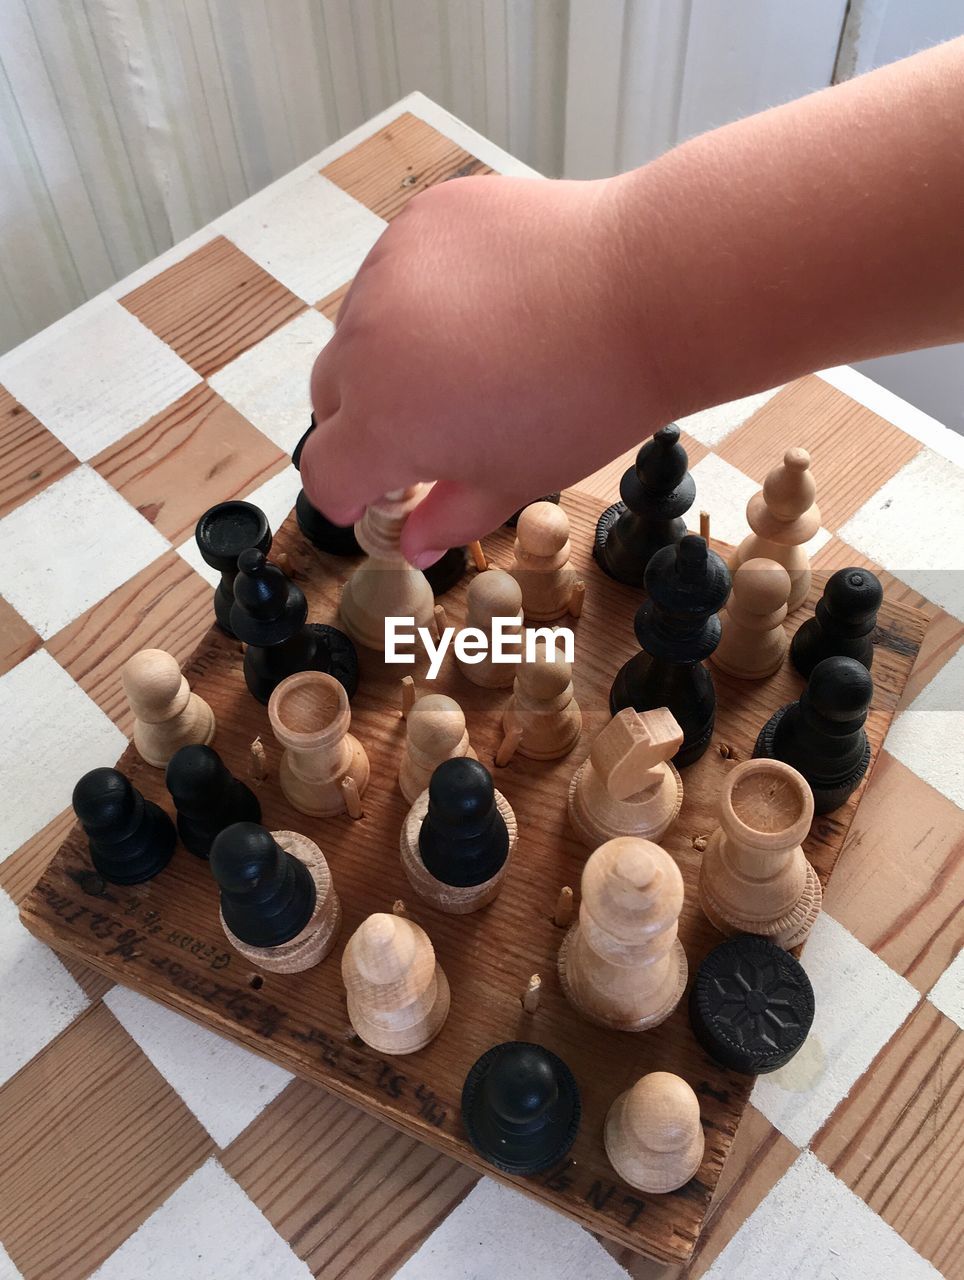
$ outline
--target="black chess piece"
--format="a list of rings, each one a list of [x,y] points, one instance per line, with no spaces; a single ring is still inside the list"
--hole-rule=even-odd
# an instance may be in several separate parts
[[[504,865],[509,851],[509,835],[506,824],[496,805],[492,777],[484,765],[468,756],[444,761],[434,770],[430,781],[428,809],[419,832],[419,851],[425,869],[440,882],[455,887],[475,887],[493,878]]]
[[[267,555],[272,543],[272,535],[265,513],[253,504],[237,500],[220,503],[206,511],[198,521],[195,531],[196,544],[205,563],[221,573],[221,580],[215,591],[214,600],[215,617],[220,628],[229,636],[234,636],[230,622],[230,614],[234,601],[233,587],[236,574],[238,557],[246,549],[255,548]]]
[[[873,659],[872,635],[876,626],[877,614],[883,599],[883,590],[879,580],[870,570],[859,568],[844,568],[834,573],[827,581],[821,598],[816,604],[814,616],[804,622],[794,635],[790,647],[791,662],[801,675],[807,679],[818,662],[830,656],[845,656],[857,660],[870,670]]]
[[[278,946],[296,937],[310,922],[316,906],[316,887],[308,868],[297,858],[282,849],[264,827],[251,822],[237,822],[221,831],[212,842],[209,861],[213,875],[219,886],[221,914],[228,929],[241,942],[258,947]]]
[[[75,785],[72,796],[73,809],[89,839],[90,854],[95,869],[104,880],[121,885],[139,884],[154,877],[169,863],[175,847],[176,834],[173,822],[159,806],[145,798],[121,772],[111,768],[97,768],[85,774]]]
[[[302,488],[296,497],[295,510],[297,523],[302,533],[310,543],[318,549],[333,555],[347,557],[365,554],[355,536],[353,525],[343,526],[335,524],[314,507]],[[300,463],[304,445],[316,427],[315,413],[312,413],[309,427],[296,446],[292,456],[292,464],[300,473]]]
[[[532,500],[525,505],[530,505],[537,501],[550,502],[557,505],[561,502],[561,493],[557,491]],[[512,514],[505,522],[504,527],[511,528],[515,528],[521,514],[525,507],[522,507]]]
[[[684,733],[683,743],[672,762],[680,769],[694,763],[708,748],[715,720],[716,698],[712,677],[703,662],[718,646],[722,627],[717,615],[730,593],[730,577],[724,563],[699,536],[687,535],[678,543],[660,549],[651,558],[644,578],[648,598],[635,613],[634,631],[643,651],[627,661],[617,674],[609,696],[612,715],[630,705],[640,712],[668,706]]]
[[[466,546],[448,549],[440,559],[423,571],[436,598],[448,592],[460,581],[467,571],[468,566]]]
[[[538,1173],[560,1162],[572,1146],[578,1130],[581,1108],[578,1086],[569,1068],[557,1055],[538,1045],[522,1042],[506,1042],[487,1050],[470,1069],[463,1087],[461,1105],[463,1123],[472,1146],[491,1165],[509,1174],[526,1175]]]
[[[610,577],[632,586],[642,586],[647,565],[654,554],[663,548],[678,543],[686,534],[686,526],[682,517],[695,500],[695,483],[688,471],[688,455],[679,441],[680,428],[674,422],[658,431],[638,451],[634,465],[623,474],[620,484],[621,500],[606,509],[597,522],[593,552],[596,562]]]
[[[772,1072],[787,1063],[804,1044],[814,1018],[814,993],[808,977],[798,959],[769,940],[755,935],[739,935],[714,948],[701,963],[690,992],[689,1009],[690,1023],[697,1039],[711,1059],[728,1069],[750,1075]]]
[[[308,607],[304,593],[275,565],[268,562],[259,550],[247,550],[240,555],[234,587],[235,601],[231,611],[231,625],[236,637],[245,644],[243,668],[247,686],[255,698],[266,705],[274,689],[283,679],[296,672],[315,670],[330,674],[342,682],[350,699],[356,691],[358,679],[357,653],[349,637],[331,625],[306,623]]]
[[[806,689],[798,701],[782,706],[763,726],[756,741],[754,756],[781,760],[795,768],[808,782],[814,794],[815,814],[826,814],[842,805],[858,785],[868,768],[871,751],[864,726],[873,695],[873,680],[866,666],[852,658],[835,656],[824,659],[813,668]]]
[[[189,851],[202,858],[207,858],[215,836],[226,827],[240,821],[261,822],[261,807],[258,798],[244,783],[233,777],[216,752],[210,746],[194,744],[181,747],[169,761],[164,779],[177,809],[177,830],[182,842]]]

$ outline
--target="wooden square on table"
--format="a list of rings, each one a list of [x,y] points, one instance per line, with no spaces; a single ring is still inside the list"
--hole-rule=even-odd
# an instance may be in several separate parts
[[[10,670],[40,647],[41,639],[34,630],[4,598],[0,597],[0,675]]]
[[[227,239],[221,235],[121,298],[120,303],[173,349],[202,376],[207,377],[304,310],[304,303]]]
[[[78,458],[0,385],[0,518],[79,464]]]

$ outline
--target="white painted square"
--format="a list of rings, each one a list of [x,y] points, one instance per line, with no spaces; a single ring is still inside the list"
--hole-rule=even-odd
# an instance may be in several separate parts
[[[240,249],[310,306],[319,301],[352,278],[374,243],[388,224],[329,180],[314,172],[298,182],[289,184],[224,215],[213,224]]]
[[[783,389],[782,385],[759,393],[704,410],[677,420],[679,428],[712,449],[751,417]]]
[[[757,1079],[750,1100],[795,1146],[803,1149],[920,1001],[919,993],[830,916],[822,912],[809,937],[801,959],[813,986],[816,1006],[813,1026],[804,1046],[785,1067]]]
[[[91,1280],[234,1280],[245,1276],[249,1280],[311,1280],[312,1272],[296,1255],[240,1187],[215,1160],[209,1159],[186,1180],[92,1275]]]
[[[0,888],[0,1028],[0,1086],[7,1081],[73,1021],[90,1004],[87,996],[52,950],[31,935],[20,922],[16,903]],[[0,1259],[0,1280],[5,1273]]]
[[[529,1280],[624,1280],[628,1274],[588,1232],[552,1209],[484,1176],[466,1197],[396,1273],[393,1280],[487,1280],[498,1277],[524,1277]]]
[[[810,1152],[803,1152],[739,1229],[704,1275],[704,1280],[825,1280],[940,1280],[940,1273]]]
[[[885,741],[887,750],[921,778],[964,809],[964,667],[964,648],[960,648],[912,702],[892,723]]]
[[[50,638],[169,549],[170,543],[97,473],[89,467],[81,465],[0,520],[0,592],[44,639]]]
[[[107,295],[99,295],[0,359],[0,382],[83,462],[146,422],[201,381],[201,377],[168,346],[122,306]]]
[[[83,774],[94,767],[113,766],[126,747],[128,739],[46,651],[40,650],[0,677],[0,723],[7,728],[0,738],[0,770],[6,802],[0,830],[0,861],[4,860],[69,805],[74,785]]]
[[[310,374],[316,357],[334,333],[334,324],[319,312],[309,309],[211,376],[208,381],[211,387],[284,451],[290,453],[311,423]]]
[[[960,620],[964,621],[964,539],[961,535],[964,506],[964,470],[926,447],[883,485],[839,530],[839,537]]]
[[[0,1280],[23,1280],[22,1273],[15,1267],[11,1258],[0,1243]]]
[[[104,997],[103,1001],[221,1148],[228,1146],[294,1078],[287,1071],[125,987],[116,986]]]
[[[937,1009],[964,1030],[964,951],[961,951],[929,992],[928,998]]]

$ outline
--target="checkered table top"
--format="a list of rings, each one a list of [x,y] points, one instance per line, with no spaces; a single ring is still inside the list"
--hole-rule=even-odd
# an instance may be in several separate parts
[[[287,456],[308,422],[308,373],[353,273],[385,225],[424,185],[463,173],[531,171],[420,95],[413,95],[0,360],[0,712],[4,816],[0,836],[0,1279],[302,1277],[624,1277],[745,1280],[963,1277],[964,1181],[959,1133],[964,1076],[964,877],[964,540],[954,536],[964,504],[964,441],[848,368],[836,369],[682,421],[700,506],[713,512],[713,534],[731,542],[743,537],[745,502],[789,444],[810,449],[824,524],[810,548],[815,566],[871,565],[894,597],[926,609],[933,622],[804,955],[819,1007],[810,1040],[787,1068],[757,1083],[694,1260],[681,1272],[617,1251],[546,1208],[441,1156],[240,1048],[50,951],[23,930],[16,909],[71,825],[70,790],[82,771],[116,762],[132,729],[118,671],[138,648],[160,646],[184,661],[210,623],[211,572],[198,558],[191,533],[198,514],[216,501],[246,496],[280,525],[300,486]],[[581,485],[610,502],[630,453]]]

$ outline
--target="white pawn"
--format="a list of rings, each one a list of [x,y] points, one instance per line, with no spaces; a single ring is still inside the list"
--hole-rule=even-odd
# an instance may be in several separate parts
[[[746,510],[747,520],[752,531],[732,554],[729,564],[731,575],[747,560],[761,557],[776,560],[788,571],[792,584],[788,602],[788,612],[793,612],[804,600],[809,590],[811,575],[809,557],[804,547],[819,530],[820,512],[815,502],[816,486],[810,467],[810,455],[803,448],[790,448],[784,455],[783,462],[768,473],[762,489],[750,499]]]
[[[720,643],[709,660],[726,674],[745,679],[761,679],[774,673],[782,664],[790,642],[782,625],[788,611],[787,602],[791,588],[791,579],[786,569],[774,560],[755,558],[743,562],[733,576],[731,596],[720,616],[722,631]]]
[[[488,569],[472,579],[467,590],[465,628],[475,628],[483,632],[489,641],[488,650],[478,662],[467,663],[457,654],[457,660],[463,675],[475,685],[492,688],[511,686],[519,665],[511,662],[493,662],[490,653],[494,618],[512,619],[514,625],[503,623],[507,640],[506,651],[521,656],[522,614],[522,591],[517,581],[507,572],[497,569]]]
[[[668,1193],[686,1184],[698,1171],[704,1155],[704,1136],[700,1121],[699,1102],[692,1088],[682,1078],[667,1072],[654,1072],[640,1078],[634,1086],[620,1095],[611,1106],[605,1122],[604,1143],[607,1155],[616,1173],[632,1187],[650,1193]]]
[[[546,622],[560,619],[570,610],[576,585],[576,575],[570,563],[570,525],[565,511],[556,504],[541,500],[525,508],[518,518],[512,572],[521,587],[525,619],[531,622]]]
[[[214,714],[209,705],[191,690],[175,658],[167,652],[157,649],[145,649],[133,655],[122,668],[122,683],[135,719],[133,738],[136,749],[147,763],[162,769],[182,746],[210,743],[214,736],[216,725]]]
[[[399,771],[399,785],[406,800],[411,806],[428,786],[435,768],[446,759],[466,756],[477,760],[476,752],[471,747],[462,709],[453,698],[439,694],[429,694],[418,699],[409,713],[406,722],[406,740]]]
[[[518,666],[512,694],[503,716],[503,741],[496,755],[496,765],[503,766],[517,753],[530,759],[545,760],[561,758],[570,752],[578,741],[582,726],[582,713],[575,699],[572,681],[572,664],[564,660],[554,645],[551,656],[548,641],[539,637],[534,647],[533,661]]]

